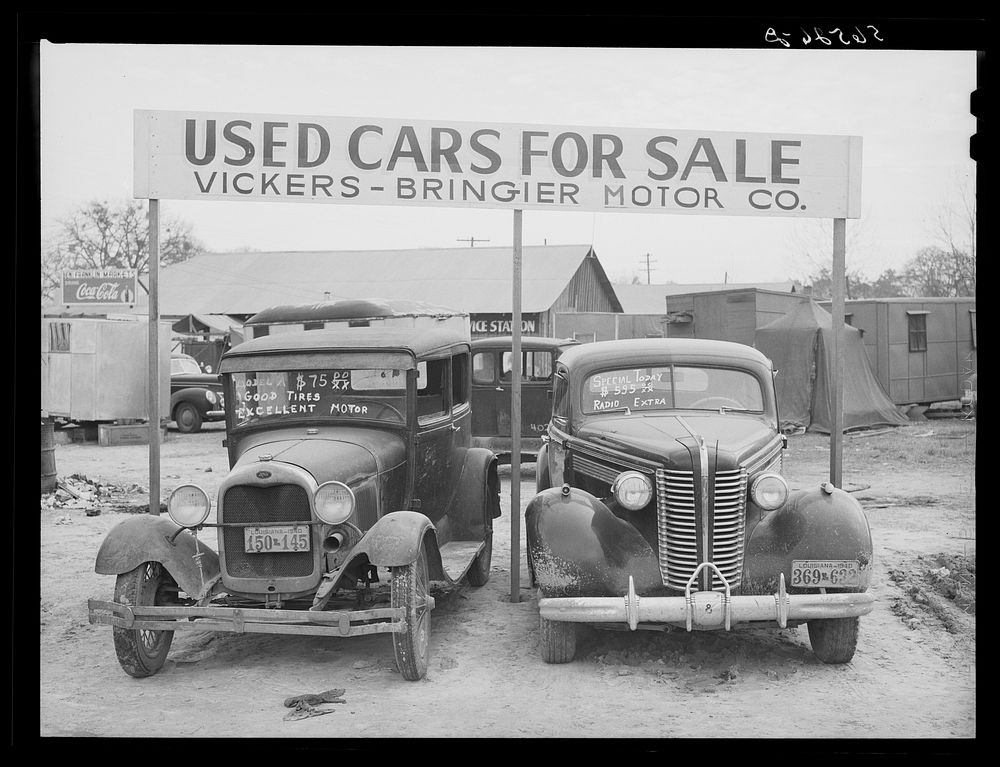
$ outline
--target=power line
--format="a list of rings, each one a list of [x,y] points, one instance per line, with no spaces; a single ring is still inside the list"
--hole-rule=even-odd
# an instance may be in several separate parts
[[[655,263],[655,259],[651,259],[651,254],[647,253],[641,261],[644,261],[646,265],[647,277],[647,284],[651,284],[651,264]]]

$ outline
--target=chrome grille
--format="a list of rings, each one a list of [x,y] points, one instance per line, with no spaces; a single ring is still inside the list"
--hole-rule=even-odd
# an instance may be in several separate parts
[[[628,469],[627,467],[610,465],[606,462],[600,462],[574,451],[572,459],[572,465],[574,471],[591,477],[607,484],[611,485],[617,476]]]
[[[656,471],[658,551],[658,557],[663,585],[683,590],[698,564],[697,545],[699,531],[696,522],[696,497],[693,471],[661,470]],[[714,533],[712,540],[711,560],[719,569],[734,588],[740,584],[743,566],[746,492],[748,475],[746,469],[717,472],[715,479]],[[712,589],[722,588],[722,581],[713,573]]]
[[[311,518],[309,498],[304,488],[290,483],[265,487],[242,485],[230,487],[221,498],[220,521],[251,526],[262,524],[283,524],[295,522],[309,522]],[[244,526],[222,528],[225,551],[224,569],[230,576],[242,578],[282,578],[308,576],[313,570],[313,552],[249,553],[244,552]]]

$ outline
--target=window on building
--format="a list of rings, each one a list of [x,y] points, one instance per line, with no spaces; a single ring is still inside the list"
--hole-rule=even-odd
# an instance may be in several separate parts
[[[304,325],[304,330],[320,330],[324,328],[324,322],[305,322]]]
[[[595,333],[589,333],[573,332],[573,339],[583,343],[595,341]]]
[[[907,313],[908,326],[909,352],[927,352],[926,318],[927,311],[912,311]]]
[[[853,326],[853,313],[844,313],[844,321],[846,325]]]
[[[270,326],[265,326],[261,325],[263,326],[258,326],[253,329],[253,338],[257,338],[269,335],[270,330]]]
[[[976,309],[971,309],[973,310],[969,310],[971,326],[971,342],[972,348],[977,348],[977,338],[976,315]]]
[[[360,327],[370,327],[370,320],[351,320],[347,323],[349,328]]]
[[[50,352],[70,352],[70,338],[71,324],[67,322],[52,322],[49,325],[50,342],[49,347]]]

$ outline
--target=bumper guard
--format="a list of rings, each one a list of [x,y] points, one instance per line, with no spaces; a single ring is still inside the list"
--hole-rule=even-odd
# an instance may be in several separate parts
[[[667,623],[685,626],[687,630],[725,628],[728,632],[735,623],[755,621],[774,621],[783,629],[789,620],[797,621],[860,616],[870,613],[874,606],[874,596],[865,593],[786,594],[784,576],[780,575],[778,591],[772,595],[732,595],[729,583],[713,563],[705,562],[697,567],[687,582],[684,596],[660,597],[640,597],[635,593],[633,578],[629,577],[628,593],[621,597],[573,597],[541,598],[538,603],[541,617],[554,621],[598,623],[623,622],[635,631],[639,623]],[[724,584],[724,591],[692,591],[692,585],[703,568],[712,568]]]

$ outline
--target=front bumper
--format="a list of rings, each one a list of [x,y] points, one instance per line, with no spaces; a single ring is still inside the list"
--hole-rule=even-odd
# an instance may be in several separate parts
[[[874,598],[866,593],[787,594],[785,590],[784,575],[780,577],[778,591],[772,595],[731,595],[729,584],[713,564],[705,562],[694,571],[687,583],[684,596],[660,597],[639,597],[635,592],[633,579],[630,575],[628,593],[619,597],[578,597],[540,598],[539,603],[540,617],[553,621],[597,623],[626,623],[632,631],[641,623],[665,623],[684,627],[688,630],[731,629],[733,625],[744,622],[771,621],[783,628],[791,621],[853,617],[869,614],[874,608]],[[715,571],[725,584],[725,591],[691,591],[699,572],[707,566]]]
[[[220,418],[220,419],[225,417],[225,409],[218,409],[216,410],[210,410],[206,412],[206,417],[211,418]]]
[[[216,606],[191,607],[181,606],[131,606],[109,601],[88,600],[89,623],[138,630],[185,630],[337,636],[342,637],[382,633],[399,633],[406,630],[405,609],[389,607],[347,611],[323,611],[255,608],[236,608]],[[428,596],[428,609],[434,609],[434,599]]]

